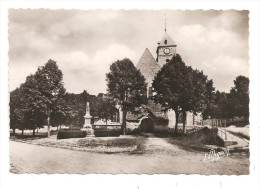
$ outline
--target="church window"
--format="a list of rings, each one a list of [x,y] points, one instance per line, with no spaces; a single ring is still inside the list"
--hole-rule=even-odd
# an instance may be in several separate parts
[[[167,45],[167,38],[164,42],[165,45]]]

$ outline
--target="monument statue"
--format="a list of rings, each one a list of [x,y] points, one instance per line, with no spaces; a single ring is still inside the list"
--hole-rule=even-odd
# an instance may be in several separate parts
[[[94,135],[94,131],[91,124],[91,120],[92,116],[90,114],[90,109],[89,102],[87,102],[86,105],[86,113],[84,117],[85,118],[85,122],[82,130],[86,130],[88,137],[89,135],[93,136]]]

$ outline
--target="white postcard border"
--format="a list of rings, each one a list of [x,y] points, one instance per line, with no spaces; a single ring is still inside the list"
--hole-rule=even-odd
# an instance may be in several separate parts
[[[45,188],[117,188],[134,188],[138,189],[147,188],[244,188],[260,188],[259,179],[260,178],[259,171],[259,144],[260,132],[259,107],[260,103],[259,82],[260,70],[259,51],[259,1],[164,1],[71,1],[1,1],[1,71],[0,75],[1,79],[1,123],[0,127],[1,131],[1,179],[0,177],[1,188]],[[30,8],[73,9],[150,9],[158,10],[159,9],[180,9],[184,10],[209,9],[222,9],[226,10],[230,9],[243,10],[245,9],[250,11],[249,17],[250,31],[249,41],[250,69],[250,138],[250,175],[240,176],[220,176],[182,175],[104,175],[100,174],[78,175],[60,174],[51,175],[41,174],[43,175],[26,174],[16,175],[9,172],[9,113],[8,72],[8,8]]]

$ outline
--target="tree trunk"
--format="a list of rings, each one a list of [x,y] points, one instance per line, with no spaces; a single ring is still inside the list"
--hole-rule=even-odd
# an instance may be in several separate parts
[[[123,111],[123,121],[122,125],[121,130],[122,135],[125,135],[126,127],[126,119],[127,111]]]
[[[179,112],[177,111],[175,111],[175,120],[176,118],[175,127],[175,132],[177,135],[178,131],[178,120]]]
[[[182,112],[183,120],[183,134],[187,133],[186,132],[186,127],[185,129],[186,123],[186,112],[184,111]]]
[[[24,133],[24,129],[22,129],[22,137]]]
[[[15,135],[15,128],[13,128],[13,135]]]
[[[50,123],[50,117],[48,115],[47,122],[47,126],[48,130],[47,128],[48,132],[47,136],[49,139],[50,135],[50,126],[49,121]]]
[[[35,136],[35,128],[33,128],[33,136]]]

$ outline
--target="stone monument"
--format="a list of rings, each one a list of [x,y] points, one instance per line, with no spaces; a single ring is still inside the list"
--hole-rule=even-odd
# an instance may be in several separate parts
[[[119,123],[122,124],[123,122],[123,113],[122,108],[117,102],[116,107],[119,111],[119,116],[118,114],[119,118]]]
[[[91,124],[91,120],[92,116],[90,115],[90,111],[89,102],[87,102],[86,105],[86,113],[84,117],[85,118],[85,122],[82,130],[85,130],[86,131],[88,136],[94,136],[94,131]]]

